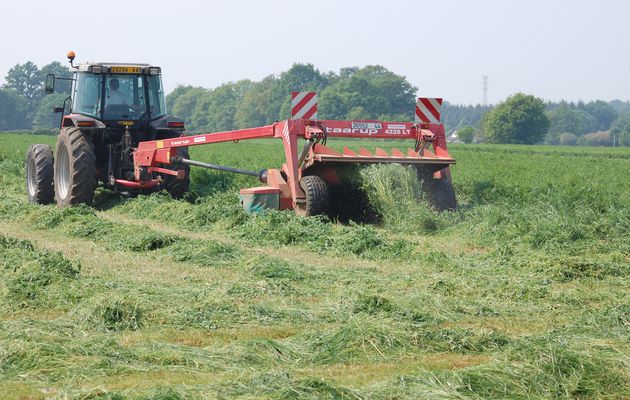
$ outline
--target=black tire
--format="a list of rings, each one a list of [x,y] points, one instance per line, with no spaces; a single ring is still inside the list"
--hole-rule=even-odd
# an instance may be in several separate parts
[[[42,144],[33,144],[28,150],[26,160],[26,184],[27,194],[29,202],[36,204],[51,204],[54,200],[54,188],[53,184],[54,172],[54,160],[52,150],[50,146]]]
[[[179,179],[175,176],[169,175],[164,175],[164,179],[163,188],[168,191],[171,196],[176,199],[180,199],[184,197],[188,193],[190,189],[190,166],[186,165],[182,165],[168,169],[183,169],[185,172],[185,179]],[[189,159],[189,153],[187,147],[177,148],[178,154],[185,158]]]
[[[297,213],[306,216],[324,215],[329,212],[330,204],[330,196],[328,187],[324,180],[320,177],[315,175],[304,176],[300,181],[300,185],[306,196],[306,202],[304,206],[298,206]]]
[[[90,139],[77,127],[62,128],[57,139],[54,169],[54,177],[55,199],[60,207],[82,204],[91,204],[97,184],[96,171],[96,159],[94,147]]]
[[[433,173],[418,169],[418,177],[421,181],[421,187],[430,205],[439,211],[454,210],[457,208],[456,196],[451,181],[445,173],[440,180],[433,177]]]

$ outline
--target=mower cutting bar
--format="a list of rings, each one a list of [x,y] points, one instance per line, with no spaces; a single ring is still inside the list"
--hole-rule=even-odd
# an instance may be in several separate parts
[[[442,165],[445,167],[451,164],[455,164],[455,160],[451,159],[424,158],[418,157],[419,158],[403,157],[361,156],[334,156],[318,154],[314,156],[315,160],[323,163],[328,162],[359,163],[358,164],[390,163],[407,164],[421,164]]]
[[[444,152],[439,156],[425,148],[419,153],[409,148],[406,154],[395,148],[391,150],[391,155],[386,151],[378,147],[374,153],[364,148],[360,148],[358,153],[345,147],[342,153],[328,147],[316,144],[314,147],[311,158],[309,162],[311,164],[315,161],[323,163],[328,162],[357,163],[363,164],[384,163],[415,164],[427,164],[445,167],[456,162],[449,156],[444,156]]]

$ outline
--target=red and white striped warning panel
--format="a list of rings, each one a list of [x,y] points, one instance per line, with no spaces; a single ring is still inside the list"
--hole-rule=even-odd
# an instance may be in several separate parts
[[[317,113],[317,92],[292,92],[291,115],[291,119],[312,119],[314,120],[318,118]]]
[[[436,124],[440,122],[440,111],[442,103],[442,98],[418,98],[416,105],[415,116],[415,122],[420,123],[434,123]]]

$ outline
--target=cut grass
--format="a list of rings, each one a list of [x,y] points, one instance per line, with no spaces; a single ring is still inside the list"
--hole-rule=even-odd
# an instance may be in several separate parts
[[[3,261],[3,267],[1,273],[4,282],[3,301],[19,308],[41,306],[50,306],[54,303],[72,303],[73,299],[71,290],[64,290],[63,287],[78,277],[80,265],[65,258],[62,254],[38,250],[29,242],[6,237],[0,235],[0,257]]]
[[[162,194],[125,199],[100,190],[94,206],[59,210],[53,206],[35,206],[25,203],[22,158],[31,141],[53,142],[52,138],[4,135],[0,155],[0,277],[0,388],[5,398],[150,399],[271,398],[279,399],[554,398],[622,398],[630,396],[629,322],[630,222],[630,154],[626,148],[613,151],[509,146],[455,146],[452,151],[459,163],[452,171],[461,209],[440,215],[417,201],[419,187],[411,169],[393,165],[362,168],[356,177],[382,220],[376,224],[344,223],[317,218],[298,218],[286,211],[248,217],[238,206],[237,189],[257,184],[248,178],[193,169],[193,196],[186,201],[175,201]],[[283,155],[277,143],[261,142],[193,147],[193,158],[251,169],[278,166]],[[397,144],[382,141],[379,146],[386,148]]]

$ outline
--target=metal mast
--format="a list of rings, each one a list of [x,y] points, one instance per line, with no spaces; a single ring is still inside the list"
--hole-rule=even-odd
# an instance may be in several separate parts
[[[488,87],[488,76],[486,75],[482,75],[483,81],[483,106],[487,106],[488,104],[488,99],[487,95]]]

